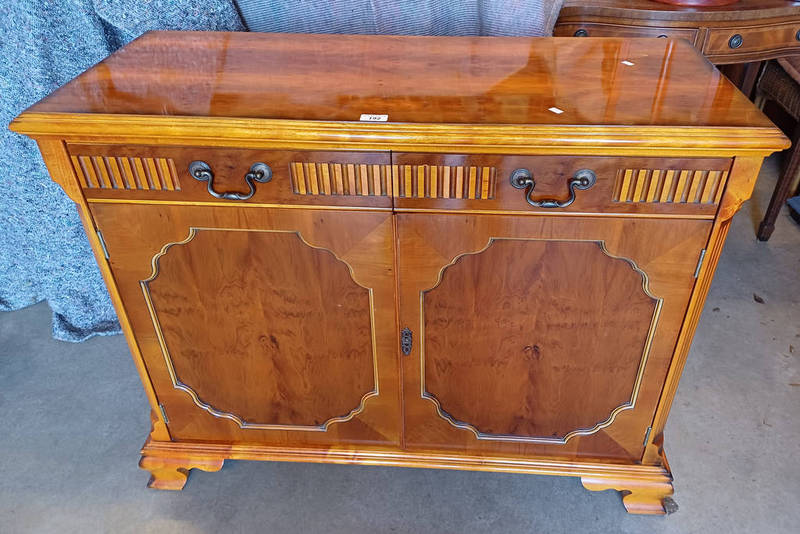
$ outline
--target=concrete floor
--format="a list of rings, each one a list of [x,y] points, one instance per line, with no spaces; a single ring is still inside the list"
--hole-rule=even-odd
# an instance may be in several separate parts
[[[123,337],[95,338],[81,344],[58,343],[49,337],[49,310],[44,303],[0,317],[0,533],[89,532],[305,532],[457,533],[478,532],[702,532],[800,533],[800,229],[783,213],[768,244],[754,240],[754,227],[775,183],[776,160],[769,160],[763,172],[755,198],[736,216],[692,349],[667,429],[666,448],[675,477],[677,513],[664,517],[629,516],[624,511],[617,492],[586,492],[576,478],[391,468],[229,461],[219,473],[193,472],[184,492],[160,492],[144,488],[149,475],[137,468],[138,450],[149,430],[148,407]]]

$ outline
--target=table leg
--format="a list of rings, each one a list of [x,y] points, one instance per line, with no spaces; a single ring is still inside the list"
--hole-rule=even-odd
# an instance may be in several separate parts
[[[773,232],[777,216],[789,197],[790,189],[795,177],[800,170],[800,150],[798,150],[798,144],[800,144],[800,123],[795,129],[792,140],[792,145],[783,166],[764,218],[758,227],[757,238],[761,241],[767,241]]]

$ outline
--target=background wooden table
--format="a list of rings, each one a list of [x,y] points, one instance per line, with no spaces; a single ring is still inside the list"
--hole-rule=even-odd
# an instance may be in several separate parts
[[[555,36],[620,37],[666,37],[687,39],[711,61],[719,66],[725,66],[720,69],[750,97],[762,62],[769,59],[800,54],[800,2],[781,0],[742,0],[729,6],[700,8],[688,8],[664,4],[650,0],[566,0],[562,9],[554,31]]]

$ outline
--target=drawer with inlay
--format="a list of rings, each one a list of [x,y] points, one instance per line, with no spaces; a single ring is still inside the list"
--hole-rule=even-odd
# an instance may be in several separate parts
[[[590,22],[588,23],[561,23],[556,25],[554,32],[555,36],[596,37],[668,38],[679,39],[685,39],[694,44],[700,30],[693,28],[654,27],[604,23],[598,22]]]
[[[785,50],[794,50],[800,53],[800,26],[796,23],[787,23],[785,24],[773,24],[743,28],[710,28],[706,36],[702,51],[707,56],[718,59],[717,56],[729,56],[733,57],[752,53]]]
[[[680,158],[483,155],[461,155],[393,153],[391,174],[395,209],[415,209],[499,211],[521,213],[573,213],[644,214],[713,217],[724,189],[732,160],[724,158]]]
[[[113,146],[68,144],[72,166],[88,201],[102,202],[124,201],[128,202],[209,203],[269,205],[310,205],[349,206],[390,209],[392,205],[389,182],[389,152],[331,152],[258,150],[223,148],[133,146]]]

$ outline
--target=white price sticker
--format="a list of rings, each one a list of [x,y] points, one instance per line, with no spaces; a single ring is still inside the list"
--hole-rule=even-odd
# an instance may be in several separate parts
[[[388,121],[388,114],[360,114],[360,121],[371,122],[384,122]]]

